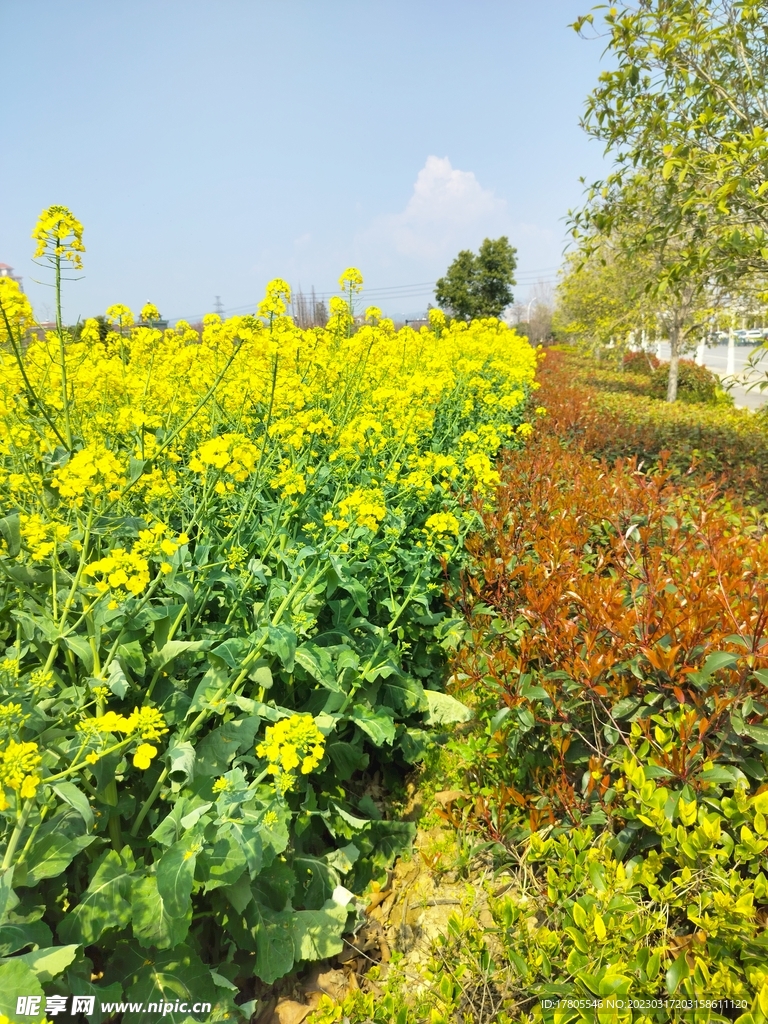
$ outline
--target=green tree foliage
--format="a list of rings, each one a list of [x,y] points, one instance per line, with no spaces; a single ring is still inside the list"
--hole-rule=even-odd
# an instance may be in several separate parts
[[[516,249],[511,246],[507,237],[503,236],[494,240],[485,238],[476,255],[469,250],[462,250],[447,270],[446,275],[438,280],[436,287],[436,296],[439,306],[456,318],[468,321],[474,318],[497,317],[513,302],[512,287],[515,283],[514,274],[517,264]]]
[[[710,327],[716,310],[725,298],[719,288],[694,266],[663,287],[658,286],[670,264],[679,257],[679,244],[673,240],[665,246],[648,238],[642,226],[651,215],[650,196],[641,197],[638,187],[628,186],[621,215],[602,234],[594,225],[589,233],[575,232],[580,248],[569,257],[558,291],[557,329],[584,343],[598,353],[609,341],[618,355],[631,343],[637,342],[643,332],[649,337],[661,336],[670,343],[670,363],[667,378],[667,401],[674,402],[678,395],[678,361]],[[599,218],[599,201],[594,198],[582,216]],[[645,249],[638,243],[638,236],[645,239]]]
[[[595,253],[591,259],[586,259],[580,251],[573,252],[567,258],[565,268],[558,285],[555,318],[555,329],[558,334],[571,338],[600,356],[605,346],[612,343],[619,348],[630,331],[642,325],[642,312],[638,296],[632,291],[633,276],[620,256],[605,245],[601,254]]]
[[[612,174],[592,187],[592,196],[602,198],[594,221],[600,230],[610,230],[616,219],[623,220],[628,195],[653,185],[656,193],[646,231],[658,245],[675,239],[680,243],[667,261],[660,281],[674,282],[688,275],[693,264],[725,283],[746,271],[768,271],[768,207],[763,199],[768,186],[768,96],[764,87],[768,76],[768,44],[765,27],[765,4],[760,0],[643,0],[600,10],[610,56],[616,61],[615,69],[604,71],[588,100],[583,125],[589,134],[603,142],[616,158]],[[595,20],[590,13],[574,24],[579,32]]]

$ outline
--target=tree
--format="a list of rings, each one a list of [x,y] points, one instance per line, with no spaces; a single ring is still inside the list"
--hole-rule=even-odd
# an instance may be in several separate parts
[[[626,264],[606,242],[600,251],[593,250],[587,260],[578,250],[569,255],[558,285],[554,324],[557,334],[565,336],[588,348],[599,357],[609,344],[620,354],[624,350],[620,340],[644,326],[644,314],[640,300],[643,282],[637,280],[636,267],[631,275]]]
[[[605,143],[616,159],[611,175],[592,186],[591,197],[601,197],[599,230],[607,231],[625,203],[628,190],[656,185],[656,201],[646,225],[658,246],[674,240],[679,244],[666,261],[660,283],[688,275],[693,268],[728,286],[743,273],[768,271],[768,129],[768,38],[765,30],[765,0],[639,0],[634,4],[600,8],[607,37],[607,51],[617,62],[617,68],[601,73],[598,85],[589,96],[583,125],[589,134]],[[595,22],[591,13],[574,23],[578,32]]]
[[[515,284],[514,273],[517,265],[515,248],[511,246],[506,235],[495,240],[485,239],[476,255],[468,250],[461,251],[448,269],[445,276],[439,279],[436,285],[436,299],[439,306],[458,319],[469,320],[480,317],[498,317],[514,301],[511,286]]]
[[[628,340],[631,333],[661,333],[670,343],[670,355],[667,400],[673,403],[677,398],[678,367],[680,357],[711,327],[715,313],[726,299],[722,290],[693,264],[671,279],[664,276],[669,267],[681,261],[677,239],[660,246],[643,226],[652,215],[655,192],[651,189],[642,194],[636,181],[624,188],[623,205],[619,204],[609,230],[581,238],[581,249],[569,256],[568,269],[559,286],[557,323],[560,330],[599,346],[617,337]],[[595,200],[589,213],[593,224],[600,221],[599,205]]]

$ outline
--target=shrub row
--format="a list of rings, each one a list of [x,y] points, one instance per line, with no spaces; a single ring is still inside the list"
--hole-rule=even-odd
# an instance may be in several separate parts
[[[550,414],[526,450],[506,454],[495,506],[477,505],[485,528],[468,542],[473,561],[456,604],[467,618],[467,634],[454,662],[453,691],[474,706],[478,722],[472,734],[451,745],[452,756],[461,764],[461,789],[444,814],[455,826],[473,828],[510,851],[517,864],[517,884],[494,908],[508,973],[510,1020],[595,1021],[599,999],[624,998],[623,1007],[602,1005],[605,1019],[644,1022],[670,1020],[669,998],[734,1000],[734,1004],[700,1004],[692,1020],[752,1023],[768,1020],[768,855],[768,616],[765,598],[768,544],[764,516],[723,492],[723,482],[686,477],[692,413],[621,395],[614,406],[590,390],[570,386],[567,362],[547,357],[540,396]],[[714,457],[732,485],[749,467],[725,465],[726,441],[741,456],[766,438],[744,415],[697,409],[721,445]],[[657,444],[675,424],[684,442],[643,472],[635,453],[639,434]],[[556,999],[576,996],[583,1003],[563,1011]],[[652,1000],[645,1009],[628,1007],[628,998]],[[593,453],[607,451],[619,462],[598,461]]]

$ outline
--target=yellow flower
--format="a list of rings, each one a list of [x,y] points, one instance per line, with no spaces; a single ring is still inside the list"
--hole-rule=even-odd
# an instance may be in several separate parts
[[[135,551],[129,552],[122,548],[115,548],[108,556],[88,564],[83,571],[85,576],[101,576],[102,578],[96,585],[99,591],[125,592],[135,596],[143,592],[150,583],[149,562]]]
[[[344,271],[339,279],[339,286],[342,291],[358,292],[362,290],[363,284],[363,277],[359,270],[353,267],[349,267]]]
[[[80,506],[86,497],[91,498],[120,487],[126,483],[122,465],[115,455],[102,444],[93,443],[71,456],[65,465],[54,473],[53,484],[58,490],[60,497],[73,499],[73,504]]]
[[[34,797],[41,780],[38,776],[32,776],[28,775],[23,780],[19,791],[22,799],[30,799]]]
[[[140,313],[140,321],[144,322],[151,321],[156,321],[161,319],[160,313],[157,307],[153,303],[147,302],[142,309]]]
[[[256,746],[256,754],[269,762],[267,770],[270,774],[280,776],[284,773],[289,774],[299,767],[302,774],[307,774],[314,770],[323,758],[325,739],[317,727],[312,716],[305,714],[297,714],[267,727],[264,741]]]
[[[99,323],[95,318],[87,318],[84,323],[80,335],[81,340],[92,345],[100,342],[101,338]]]
[[[117,732],[130,733],[132,729],[129,719],[112,711],[107,711],[103,715],[85,718],[76,725],[77,730],[92,736],[104,734],[112,734]]]
[[[214,793],[220,793],[226,791],[229,787],[229,781],[221,776],[220,778],[216,779],[212,787]]]
[[[161,713],[155,708],[144,706],[140,708],[136,707],[128,719],[128,731],[132,733],[137,732],[145,740],[157,740],[169,730]]]
[[[341,519],[354,517],[358,525],[368,528],[371,532],[376,532],[381,521],[387,513],[383,491],[379,488],[358,488],[339,502],[339,511]]]
[[[283,461],[280,466],[280,470],[270,481],[270,485],[274,488],[280,491],[281,497],[290,497],[299,494],[305,494],[307,489],[306,478],[294,468],[289,461]]]
[[[426,521],[425,526],[425,532],[432,535],[449,533],[458,536],[459,528],[459,520],[451,513],[444,512],[431,515]]]
[[[133,762],[134,766],[143,770],[148,769],[152,760],[157,755],[157,748],[150,744],[142,743],[136,750],[133,757]]]
[[[197,448],[189,462],[190,469],[205,477],[208,467],[232,478],[235,482],[243,482],[255,468],[259,458],[259,449],[245,435],[238,433],[225,433],[211,438]]]
[[[5,322],[6,316],[11,327],[23,332],[34,323],[34,313],[27,297],[21,290],[18,282],[9,277],[2,276],[0,280],[0,308],[4,316],[0,314],[0,338],[5,339],[7,335],[7,326]]]
[[[26,781],[27,777],[35,777],[36,769],[40,766],[42,759],[37,743],[31,742],[20,743],[12,739],[0,753],[0,787],[6,786],[18,791]],[[27,783],[28,790],[32,783]],[[33,785],[36,789],[37,782]]]
[[[81,253],[86,251],[82,241],[83,226],[65,206],[53,205],[42,212],[32,235],[37,242],[34,258],[42,258],[52,261],[63,259],[72,263],[75,268],[82,269]]]
[[[290,301],[290,286],[283,279],[273,279],[267,286],[265,299],[258,305],[258,315],[269,319],[282,316],[286,313],[287,307],[286,303]]]
[[[132,312],[127,306],[118,303],[111,306],[106,310],[106,319],[120,329],[132,327],[134,321]]]

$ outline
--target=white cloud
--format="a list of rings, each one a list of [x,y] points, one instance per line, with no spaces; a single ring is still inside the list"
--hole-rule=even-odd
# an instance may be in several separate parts
[[[423,168],[419,171],[412,194],[404,210],[400,213],[377,218],[367,235],[367,241],[385,245],[400,255],[419,259],[443,257],[461,247],[475,247],[484,235],[507,219],[507,203],[490,190],[483,188],[473,172],[453,168],[448,157],[429,156]]]

